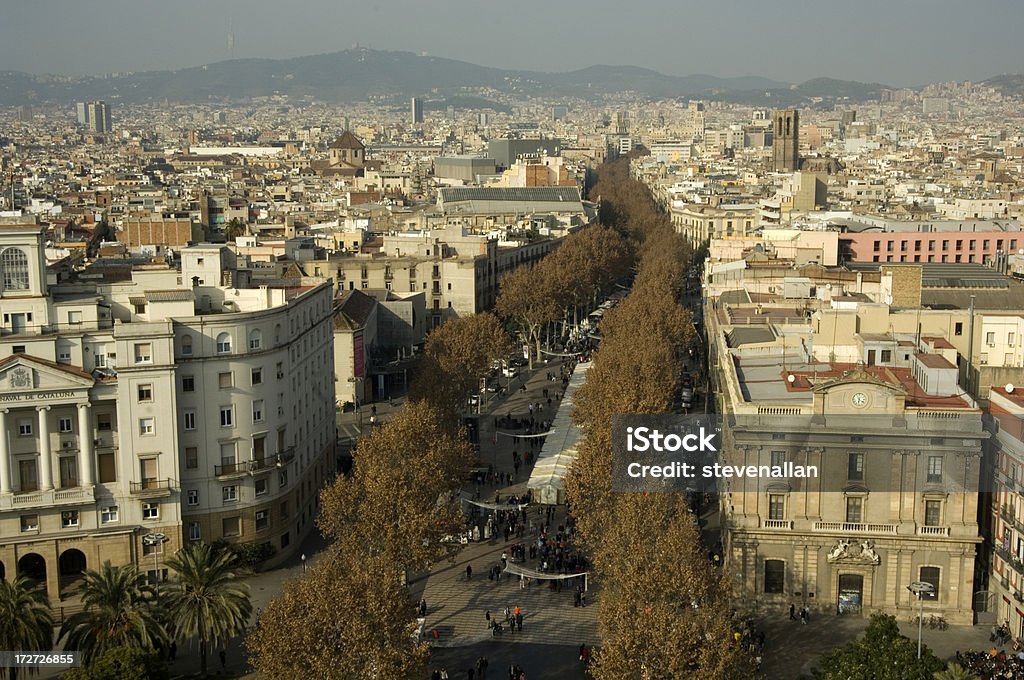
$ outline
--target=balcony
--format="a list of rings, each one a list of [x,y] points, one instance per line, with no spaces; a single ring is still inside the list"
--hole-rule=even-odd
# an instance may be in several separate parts
[[[259,459],[219,465],[215,465],[214,472],[215,476],[229,478],[233,476],[239,476],[256,474],[266,472],[276,468],[281,468],[293,459],[295,455],[294,447],[290,447],[279,454]]]
[[[874,524],[839,522],[831,522],[815,521],[812,530],[816,532],[827,532],[852,533],[873,534],[896,535],[898,531],[898,525],[894,524]]]
[[[944,537],[949,536],[950,531],[949,527],[935,526],[919,526],[917,529],[918,536],[931,537]]]
[[[219,465],[215,465],[214,470],[214,475],[217,477],[229,477],[239,475],[246,475],[249,471],[249,466],[248,462],[243,461],[241,462],[227,463]]]
[[[16,330],[12,328],[0,328],[0,336],[37,335],[51,335],[68,334],[113,329],[113,319],[96,319],[98,320],[85,321],[74,323],[38,324],[31,324],[23,326]]]
[[[994,547],[994,551],[1008,566],[1016,571],[1020,574],[1024,575],[1024,563],[1009,551],[998,545]]]
[[[130,493],[135,496],[144,497],[169,497],[174,486],[173,480],[169,479],[145,479],[140,482],[130,481]]]
[[[793,522],[790,520],[782,520],[764,519],[762,525],[764,529],[775,529],[792,530],[793,526]]]
[[[60,489],[41,491],[32,491],[7,495],[0,497],[0,509],[27,509],[45,507],[82,505],[95,503],[95,494],[94,487],[72,487]]]

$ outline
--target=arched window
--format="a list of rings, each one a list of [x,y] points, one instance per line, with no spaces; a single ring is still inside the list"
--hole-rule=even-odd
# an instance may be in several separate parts
[[[29,270],[28,257],[21,249],[15,248],[5,249],[0,256],[0,272],[2,272],[3,290],[29,290]]]
[[[262,349],[262,332],[258,329],[253,329],[249,335],[249,350],[254,351]]]
[[[193,353],[193,340],[191,334],[186,334],[181,337],[181,352],[182,356],[191,356]]]
[[[217,337],[217,353],[222,354],[231,353],[232,349],[232,339],[229,333],[220,333]]]

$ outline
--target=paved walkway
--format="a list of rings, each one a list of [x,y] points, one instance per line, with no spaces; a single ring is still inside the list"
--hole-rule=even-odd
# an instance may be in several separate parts
[[[486,611],[500,618],[505,607],[520,607],[524,614],[523,633],[505,633],[493,642],[497,644],[579,645],[584,642],[591,646],[598,640],[596,594],[592,589],[588,594],[587,607],[573,607],[573,581],[565,582],[559,593],[551,590],[547,581],[521,588],[517,577],[503,578],[497,582],[488,580],[487,571],[500,563],[500,555],[517,543],[530,544],[534,534],[527,530],[521,539],[512,537],[507,544],[502,537],[470,544],[461,551],[454,564],[436,565],[425,579],[421,597],[427,601],[428,611],[424,628],[428,641],[439,647],[459,647],[491,641],[485,615]],[[515,473],[512,452],[517,449],[521,456],[528,450],[521,440],[502,435],[495,436],[495,418],[511,417],[522,419],[530,417],[529,404],[541,403],[542,407],[534,416],[542,421],[551,421],[558,406],[556,395],[563,390],[561,382],[546,380],[549,370],[557,377],[560,363],[537,364],[532,372],[522,368],[520,377],[512,380],[511,391],[484,402],[480,419],[480,465],[493,467],[498,472],[516,474],[512,484],[498,486],[485,484],[477,489],[483,500],[492,501],[496,491],[504,498],[525,493],[531,465],[524,465]],[[528,508],[528,518],[536,527],[542,520],[542,509]],[[564,521],[564,507],[555,516],[553,527]],[[467,582],[465,571],[467,563],[473,567],[473,578]],[[550,408],[543,393],[546,388],[552,401]],[[432,633],[436,628],[440,636],[434,643]],[[509,432],[509,428],[499,425],[498,431]],[[519,390],[525,381],[526,393]]]

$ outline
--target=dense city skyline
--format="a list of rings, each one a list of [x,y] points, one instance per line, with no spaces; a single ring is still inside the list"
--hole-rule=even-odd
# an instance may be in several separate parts
[[[786,0],[761,17],[749,1],[690,8],[656,0],[630,3],[628,21],[610,0],[599,0],[585,6],[542,4],[534,0],[514,5],[468,3],[458,0],[430,4],[398,0],[385,7],[377,1],[344,8],[319,0],[303,3],[302,7],[229,1],[211,5],[188,0],[170,6],[124,1],[81,3],[57,0],[7,7],[8,30],[0,44],[0,59],[6,69],[38,74],[97,75],[107,72],[177,69],[235,58],[283,58],[336,51],[358,44],[379,49],[404,49],[495,67],[553,72],[570,71],[599,63],[646,67],[671,75],[706,73],[721,76],[756,75],[794,83],[821,76],[908,87],[949,80],[979,80],[1019,70],[1020,56],[1013,29],[1024,19],[1024,7],[1000,0],[968,4],[939,0],[925,7],[907,2],[896,5],[869,0],[849,14],[800,0]],[[566,41],[566,26],[575,26],[579,39]],[[234,49],[229,51],[229,34],[234,36]]]

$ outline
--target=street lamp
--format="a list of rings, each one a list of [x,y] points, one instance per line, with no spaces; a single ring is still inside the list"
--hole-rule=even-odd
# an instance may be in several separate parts
[[[155,574],[154,578],[157,585],[160,581],[159,562],[159,555],[162,545],[166,543],[170,540],[166,535],[160,532],[153,532],[143,536],[142,541],[145,546],[153,548]]]
[[[933,584],[921,581],[914,581],[907,587],[909,591],[917,595],[919,603],[919,620],[918,643],[918,652],[917,656],[920,661],[922,652],[923,605],[923,595],[928,594],[932,594],[936,591]]]

